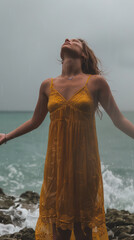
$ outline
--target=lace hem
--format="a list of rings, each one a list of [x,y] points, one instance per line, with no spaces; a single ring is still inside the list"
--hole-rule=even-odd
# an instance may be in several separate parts
[[[74,236],[74,222],[69,223],[61,222],[61,221],[56,219],[55,217],[51,218],[46,218],[46,219],[39,217],[37,223],[35,231],[35,239],[38,240],[53,240],[53,223],[57,224],[56,225],[56,229],[59,227],[63,229],[64,230],[69,229],[72,231],[71,240],[72,240],[76,239],[72,236]],[[82,230],[84,235],[86,236],[85,231],[84,231],[87,226],[91,228],[92,230],[92,239],[95,240],[109,240],[108,237],[107,231],[106,227],[105,222],[98,223],[98,225],[96,225],[93,223],[86,221],[88,222],[84,221],[86,222],[81,222],[81,228]]]
[[[105,232],[106,224],[104,219],[104,221],[97,219],[97,220],[93,222],[89,221],[90,220],[84,221],[84,220],[79,218],[79,219],[72,220],[72,222],[65,222],[67,221],[57,219],[55,216],[50,216],[52,217],[39,217],[40,221],[42,222],[44,226],[47,225],[50,227],[50,225],[56,224],[56,228],[61,228],[62,230],[66,230],[68,229],[72,231],[74,228],[74,222],[80,222],[81,224],[81,228],[84,234],[86,235],[85,230],[86,227],[90,227],[88,228],[92,229],[92,232],[100,234],[99,235],[99,236],[103,235]]]

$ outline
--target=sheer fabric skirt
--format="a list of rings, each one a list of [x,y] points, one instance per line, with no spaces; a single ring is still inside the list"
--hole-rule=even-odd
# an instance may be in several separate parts
[[[89,123],[89,119],[81,119],[77,121],[63,121],[58,119],[55,114],[53,119],[51,115],[51,121],[49,129],[49,138],[44,170],[44,178],[41,190],[39,210],[39,217],[36,225],[35,234],[36,240],[53,240],[53,223],[57,224],[55,229],[60,228],[64,230],[68,229],[71,230],[71,240],[75,240],[74,231],[74,222],[80,222],[83,233],[86,226],[92,229],[92,240],[108,240],[108,236],[106,227],[105,218],[104,202],[103,183],[101,169],[96,133],[95,122],[93,118]]]

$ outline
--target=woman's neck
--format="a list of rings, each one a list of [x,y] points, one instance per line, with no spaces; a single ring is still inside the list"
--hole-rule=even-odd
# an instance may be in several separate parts
[[[78,74],[82,74],[81,63],[81,62],[80,58],[74,58],[76,59],[71,58],[68,58],[64,59],[62,66],[62,72],[61,76],[65,77],[66,76],[73,76]]]

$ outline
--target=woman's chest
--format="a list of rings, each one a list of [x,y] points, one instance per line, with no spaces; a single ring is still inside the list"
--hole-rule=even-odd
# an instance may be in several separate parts
[[[66,107],[67,105],[75,109],[84,112],[82,113],[87,113],[94,110],[94,101],[90,93],[89,93],[87,88],[82,88],[73,94],[68,100],[59,92],[55,89],[52,89],[49,95],[47,107],[49,112],[52,112],[62,107]]]

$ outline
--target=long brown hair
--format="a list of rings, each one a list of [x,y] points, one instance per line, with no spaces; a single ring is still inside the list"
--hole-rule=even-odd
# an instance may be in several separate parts
[[[83,47],[83,51],[86,57],[83,57],[82,62],[82,69],[83,73],[88,74],[97,75],[95,74],[103,75],[104,71],[102,69],[101,70],[102,66],[100,59],[98,59],[95,55],[93,51],[88,45],[88,43],[84,40],[80,38],[77,39],[80,41],[81,41]],[[98,101],[98,104],[96,110],[97,113],[101,120],[103,114],[99,108],[100,103]],[[100,63],[101,68],[99,66]]]

